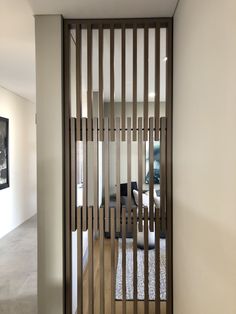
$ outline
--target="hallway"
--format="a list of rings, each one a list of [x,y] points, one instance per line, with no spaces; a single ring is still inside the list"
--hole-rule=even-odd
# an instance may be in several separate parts
[[[35,215],[17,228],[8,234],[0,240],[0,314],[11,314],[15,313],[20,314],[33,314],[37,313],[37,216]]]

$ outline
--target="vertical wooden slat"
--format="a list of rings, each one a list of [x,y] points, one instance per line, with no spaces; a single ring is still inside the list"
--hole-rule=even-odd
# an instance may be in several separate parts
[[[94,152],[93,156],[94,160],[93,161],[93,172],[94,192],[94,228],[95,234],[97,234],[98,228],[98,192],[99,188],[98,175],[98,133],[98,120],[99,119],[95,118],[93,120],[93,140]]]
[[[125,128],[126,110],[126,30],[124,25],[122,28],[122,43],[121,47],[122,51],[121,52],[122,56],[122,60],[121,64],[122,68],[121,70],[122,74],[121,77],[122,95],[122,99],[121,118],[122,138],[122,141],[125,141]]]
[[[159,139],[159,133],[160,121],[159,123],[160,115],[160,24],[158,23],[156,24],[155,33],[155,107],[154,111],[155,123],[155,141],[158,141]]]
[[[144,207],[144,312],[145,314],[149,314],[149,277],[148,252],[148,207]]]
[[[87,28],[87,84],[88,88],[87,95],[87,100],[88,118],[88,122],[87,126],[88,130],[88,141],[91,141],[92,139],[92,119],[93,115],[92,94],[92,31],[90,23]]]
[[[94,265],[93,246],[93,207],[89,207],[88,212],[88,275],[89,279],[88,292],[89,299],[88,306],[88,314],[93,314],[94,312]]]
[[[163,117],[160,119],[161,127],[160,146],[160,200],[161,220],[161,228],[162,232],[166,232],[166,119],[167,118]]]
[[[88,191],[88,173],[87,154],[87,120],[86,118],[82,118],[82,129],[83,149],[83,230],[86,231],[87,229],[87,209]]]
[[[103,93],[103,26],[101,25],[99,25],[99,135],[100,141],[103,141],[104,137],[104,120],[103,122],[104,116],[104,112]]]
[[[114,136],[115,132],[114,129],[115,125],[114,114],[114,26],[111,26],[110,33],[110,130],[111,128],[110,134],[111,140],[114,141]]]
[[[71,116],[71,109],[70,102],[71,104],[70,93],[70,35],[71,37],[69,26],[65,24],[64,31],[64,95],[64,105],[65,109],[64,114],[64,143],[65,183],[64,195],[65,199],[65,257],[65,304],[66,314],[71,313],[72,309],[72,283],[71,285],[72,277],[72,249],[71,240],[72,236],[71,229],[70,201],[70,141],[69,120]]]
[[[124,206],[122,209],[122,314],[126,314],[126,209]]]
[[[166,81],[167,79],[166,88],[166,104],[167,126],[167,153],[166,162],[167,168],[166,172],[167,176],[166,207],[167,215],[167,225],[166,246],[166,250],[167,256],[166,260],[167,266],[167,314],[173,314],[173,250],[173,210],[172,187],[172,144],[173,136],[172,138],[173,112],[172,113],[173,105],[173,101],[172,97],[173,93],[173,23],[172,19],[168,21],[167,36],[167,62],[166,67],[167,65]]]
[[[82,221],[82,206],[78,207],[77,216],[77,301],[78,305],[77,312],[81,314],[83,314],[83,240]]]
[[[155,314],[159,314],[161,313],[160,310],[160,224],[159,209],[155,207]]]
[[[116,162],[116,228],[117,232],[120,232],[120,226],[121,222],[120,211],[121,206],[120,197],[120,118],[116,118],[116,160],[115,158]]]
[[[105,118],[104,121],[104,130],[105,128],[104,137],[104,147],[105,151],[104,156],[104,171],[105,189],[105,231],[108,232],[109,232],[109,208],[110,198],[109,179],[109,123],[108,118]]]
[[[128,229],[130,233],[131,231],[131,118],[127,118],[127,190],[128,202],[127,206],[128,214]]]
[[[147,141],[148,122],[148,114],[149,110],[148,109],[149,105],[148,100],[148,60],[149,46],[148,48],[149,42],[148,38],[149,32],[149,30],[147,25],[145,25],[144,30],[144,106],[143,110],[144,114],[144,132],[143,137],[144,135],[144,141]]]
[[[74,118],[70,118],[70,144],[71,154],[70,152],[71,160],[71,177],[70,175],[71,181],[71,229],[73,231],[77,230],[76,229],[76,196],[77,192],[76,167],[76,119]]]
[[[143,182],[143,160],[142,156],[143,152],[143,148],[142,127],[142,119],[140,116],[138,119],[138,192],[139,190],[138,196],[138,200],[139,218],[139,232],[143,231],[142,230],[142,200]]]
[[[81,90],[82,82],[81,63],[82,38],[81,33],[82,35],[81,29],[81,25],[77,24],[76,25],[76,93],[77,113],[77,123],[76,130],[77,128],[77,133],[76,138],[77,136],[77,141],[81,140],[81,133],[82,126],[81,122],[82,114],[82,103],[81,105],[82,99]]]
[[[150,225],[150,230],[152,233],[153,229],[153,219],[154,213],[153,215],[154,195],[154,151],[153,133],[154,125],[154,121],[153,117],[150,117],[149,120],[149,205]]]
[[[136,314],[137,314],[138,309],[137,298],[137,258],[137,208],[134,208],[133,211],[133,313]]]
[[[115,280],[116,273],[115,268],[115,209],[113,208],[111,208],[111,313],[115,314],[116,313],[115,302],[115,287],[116,289]]]
[[[105,295],[104,291],[105,287],[104,282],[104,209],[102,208],[100,208],[99,215],[99,256],[100,282],[100,314],[104,314],[105,312]]]
[[[134,25],[133,32],[133,140],[136,141],[137,133],[137,92],[137,25]]]

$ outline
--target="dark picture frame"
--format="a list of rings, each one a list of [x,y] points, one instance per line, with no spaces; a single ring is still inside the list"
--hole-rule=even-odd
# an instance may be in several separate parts
[[[4,189],[9,187],[9,119],[2,117],[0,117],[0,190]]]

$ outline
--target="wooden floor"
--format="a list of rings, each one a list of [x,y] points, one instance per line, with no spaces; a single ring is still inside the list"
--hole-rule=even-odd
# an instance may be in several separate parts
[[[105,314],[114,314],[111,311],[111,259],[110,240],[105,238],[104,243],[104,262],[105,284]],[[100,289],[99,285],[100,281],[99,266],[99,241],[95,241],[94,244],[94,297],[95,295],[94,303],[94,314],[100,314],[99,307],[99,293]],[[85,269],[84,278],[83,293],[84,293],[83,297],[84,303],[84,314],[89,314],[88,309],[89,296],[88,291],[88,268]],[[133,301],[126,301],[126,314],[130,314],[133,313]],[[122,301],[116,301],[116,314],[122,314]],[[144,302],[139,300],[138,305],[138,314],[144,314]],[[155,305],[153,301],[149,301],[149,314],[155,314]],[[161,314],[166,314],[166,306],[165,302],[161,302]],[[117,239],[116,241],[116,262],[117,260]]]

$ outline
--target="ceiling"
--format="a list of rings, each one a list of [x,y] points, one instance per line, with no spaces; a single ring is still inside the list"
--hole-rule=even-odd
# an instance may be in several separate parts
[[[177,0],[28,0],[32,7],[34,13],[39,14],[61,14],[67,18],[110,18],[155,17],[172,17],[176,6]]]
[[[66,18],[96,18],[155,17],[165,17],[172,16],[176,6],[177,0],[96,0],[4,0],[0,0],[0,85],[34,102],[36,93],[35,80],[35,55],[34,32],[34,14],[61,14]]]
[[[34,20],[32,10],[27,1],[21,0],[1,0],[0,3],[0,85],[30,100],[35,101],[35,56],[34,33]]]

